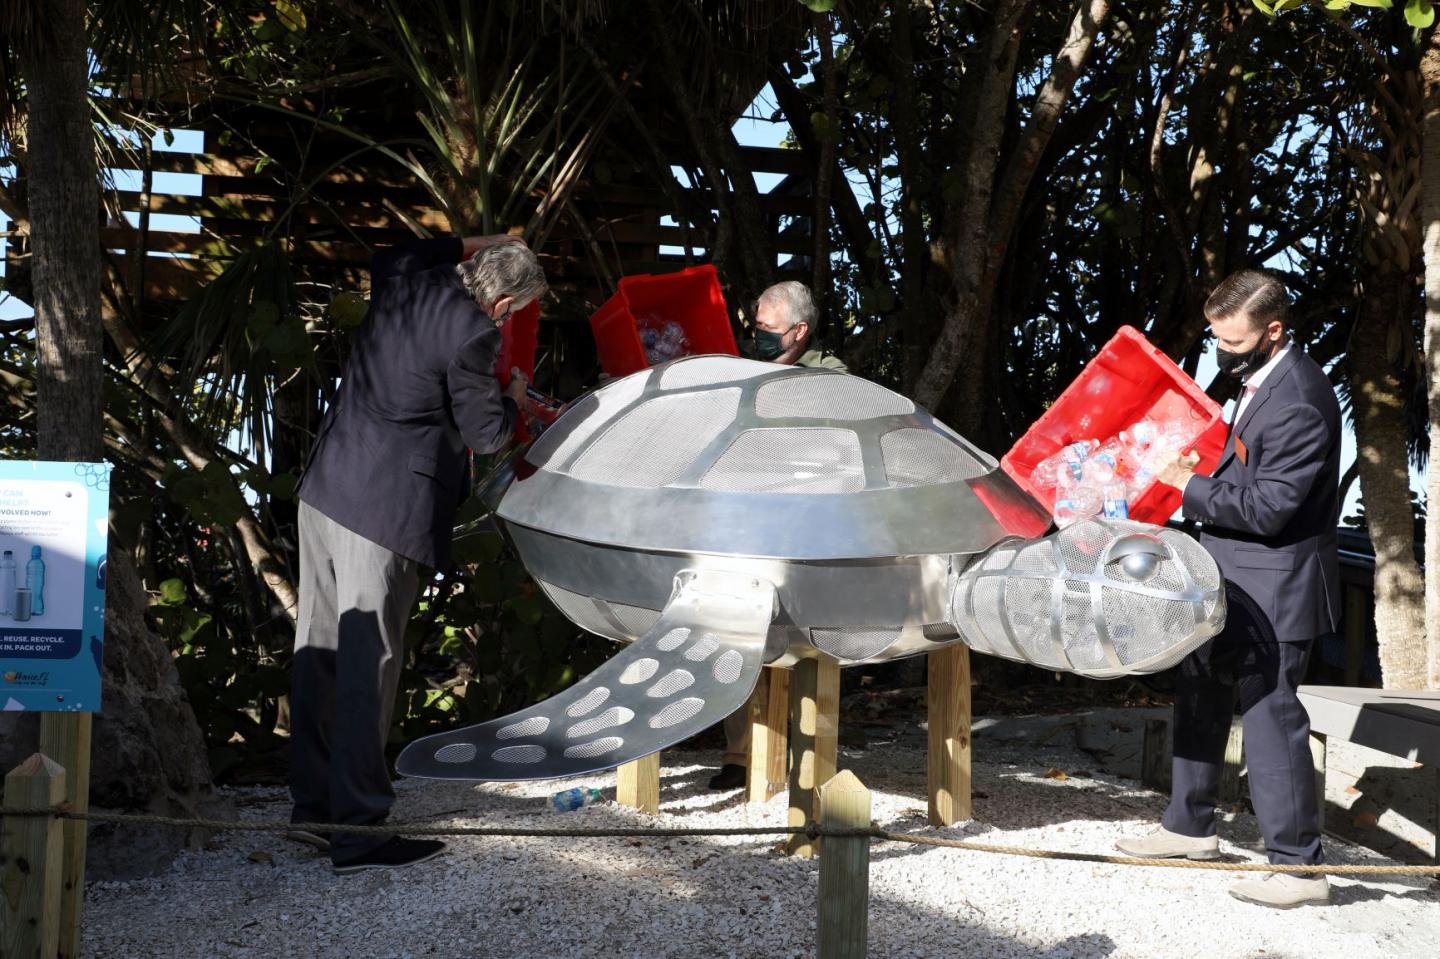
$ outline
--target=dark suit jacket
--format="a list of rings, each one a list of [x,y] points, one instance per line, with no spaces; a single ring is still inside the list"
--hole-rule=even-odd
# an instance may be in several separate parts
[[[1250,595],[1269,618],[1278,641],[1306,641],[1338,629],[1340,610],[1337,545],[1339,461],[1341,442],[1340,412],[1335,394],[1323,370],[1296,345],[1267,376],[1231,432],[1213,477],[1195,475],[1184,488],[1184,513],[1204,523],[1200,541],[1216,560],[1223,577]],[[1247,450],[1244,463],[1237,452],[1237,437]]]
[[[336,398],[323,420],[299,489],[300,499],[348,529],[396,553],[433,567],[447,567],[454,514],[462,495],[465,447],[484,454],[500,450],[512,436],[517,410],[513,401],[503,396],[493,371],[502,340],[498,328],[462,287],[454,268],[463,253],[460,239],[415,240],[378,253],[373,259],[370,309],[358,332]]]

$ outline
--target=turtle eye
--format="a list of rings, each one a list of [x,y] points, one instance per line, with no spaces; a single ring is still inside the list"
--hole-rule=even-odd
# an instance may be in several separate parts
[[[1147,582],[1155,576],[1162,560],[1170,558],[1169,551],[1157,537],[1141,532],[1120,537],[1110,545],[1104,560],[1105,564],[1117,567],[1125,577],[1135,582]]]

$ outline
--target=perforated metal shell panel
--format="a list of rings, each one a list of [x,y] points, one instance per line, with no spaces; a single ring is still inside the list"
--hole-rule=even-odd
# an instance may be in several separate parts
[[[741,394],[740,389],[722,389],[712,391],[658,396],[642,403],[601,434],[578,458],[569,473],[577,479],[613,486],[651,488],[665,486],[680,477],[694,462],[698,454],[734,422]]]
[[[787,418],[802,418],[836,420],[861,420],[875,417],[911,414],[916,409],[910,400],[883,387],[857,377],[829,377],[793,376],[773,380],[762,385],[758,391],[755,402],[756,413],[764,419]]]
[[[881,437],[881,445],[887,478],[893,487],[907,487],[967,480],[989,472],[990,468],[938,432],[914,428],[890,431]]]
[[[819,428],[815,429],[775,429],[751,430],[739,435],[701,479],[700,486],[705,489],[793,494],[824,494],[857,492],[865,487],[863,458],[858,436],[849,430]]]

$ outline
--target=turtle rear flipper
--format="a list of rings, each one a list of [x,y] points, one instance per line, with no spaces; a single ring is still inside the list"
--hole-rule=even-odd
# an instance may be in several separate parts
[[[713,570],[685,570],[676,577],[675,589],[655,626],[575,685],[533,707],[478,725],[422,738],[409,744],[397,759],[397,770],[405,776],[478,781],[526,781],[574,776],[617,766],[664,749],[718,722],[744,705],[758,679],[775,602],[775,587],[753,575]]]

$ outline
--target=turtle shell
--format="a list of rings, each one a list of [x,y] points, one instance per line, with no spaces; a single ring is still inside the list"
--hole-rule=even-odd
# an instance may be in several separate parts
[[[999,470],[996,461],[900,394],[861,378],[829,370],[807,369],[724,356],[682,358],[608,383],[575,403],[529,448],[496,512],[505,521],[567,538],[630,549],[800,560],[835,560],[914,555],[980,553],[1006,538],[1039,536],[1050,524],[1046,511]]]

